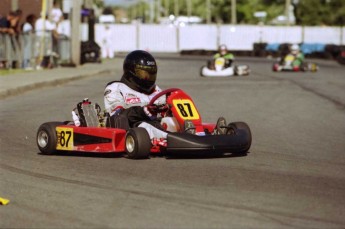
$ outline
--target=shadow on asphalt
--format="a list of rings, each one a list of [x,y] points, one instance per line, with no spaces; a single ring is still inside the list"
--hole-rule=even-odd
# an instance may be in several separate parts
[[[167,154],[166,155],[166,159],[170,160],[192,159],[212,159],[225,158],[229,158],[246,157],[249,152],[239,154],[227,153],[189,153],[179,152],[181,153]]]
[[[177,153],[157,153],[151,154],[149,159],[158,158],[165,158],[168,160],[173,160],[194,159],[210,159],[225,158],[229,158],[246,157],[250,152],[243,153],[239,154],[225,153],[192,153],[181,152]],[[62,151],[64,152],[58,152],[54,154],[44,154],[40,152],[37,153],[38,155],[43,156],[57,156],[62,157],[60,156],[71,157],[79,157],[102,158],[127,158],[126,154],[124,153],[103,153],[81,152],[68,152]]]
[[[124,156],[124,153],[101,153],[83,152],[73,152],[70,151],[66,152],[58,152],[54,154],[44,154],[40,152],[38,152],[38,155],[45,156],[58,156],[75,157],[86,157],[103,158],[120,158]]]

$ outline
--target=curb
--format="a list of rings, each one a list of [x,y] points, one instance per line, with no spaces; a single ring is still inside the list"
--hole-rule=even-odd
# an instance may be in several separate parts
[[[70,82],[90,77],[97,74],[109,73],[113,70],[108,69],[106,70],[100,70],[100,71],[82,75],[73,76],[66,78],[51,80],[29,84],[24,86],[19,86],[15,88],[6,89],[5,91],[0,92],[0,99],[4,99],[9,97],[14,96],[25,93],[26,92],[45,87],[60,85]]]

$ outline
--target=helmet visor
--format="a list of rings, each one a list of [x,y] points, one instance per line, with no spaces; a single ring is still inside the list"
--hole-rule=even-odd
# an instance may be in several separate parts
[[[154,83],[156,80],[157,71],[156,68],[144,69],[146,70],[137,68],[135,70],[135,75],[141,80],[145,80],[150,81]]]

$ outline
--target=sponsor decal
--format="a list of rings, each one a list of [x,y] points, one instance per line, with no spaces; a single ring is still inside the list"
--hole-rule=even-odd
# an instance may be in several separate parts
[[[147,61],[147,65],[155,65],[155,62],[153,61]]]
[[[104,92],[104,96],[105,96],[111,93],[111,91],[112,90],[108,89]]]
[[[141,103],[141,99],[135,95],[133,94],[128,94],[125,96],[125,100],[126,104],[136,104]]]

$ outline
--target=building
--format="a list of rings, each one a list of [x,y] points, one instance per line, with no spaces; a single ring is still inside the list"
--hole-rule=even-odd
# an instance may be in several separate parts
[[[23,24],[25,22],[25,18],[30,14],[34,14],[38,17],[40,16],[42,0],[1,0],[0,14],[1,16],[5,16],[11,11],[17,10],[18,9],[22,10],[23,14],[21,19],[20,24]]]

